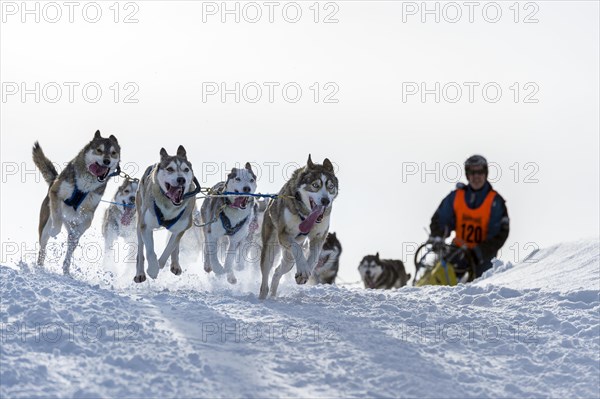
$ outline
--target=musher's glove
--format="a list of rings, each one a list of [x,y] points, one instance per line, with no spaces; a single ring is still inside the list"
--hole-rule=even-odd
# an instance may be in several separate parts
[[[444,240],[442,237],[434,236],[430,236],[427,242],[428,243],[432,245],[432,249],[436,252],[440,251],[444,246],[445,245]]]

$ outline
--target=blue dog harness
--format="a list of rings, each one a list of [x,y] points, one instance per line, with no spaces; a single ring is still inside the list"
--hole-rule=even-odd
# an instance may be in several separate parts
[[[64,200],[65,204],[71,207],[76,211],[81,204],[85,199],[89,193],[89,192],[80,191],[75,181],[74,186],[74,190],[70,198]]]
[[[219,215],[220,219],[226,235],[231,236],[235,235],[243,226],[246,222],[248,220],[248,216],[234,226],[231,225],[231,223],[230,219],[226,216],[224,212],[222,211]]]
[[[185,211],[185,209],[184,209],[174,218],[169,220],[165,220],[164,215],[160,209],[157,205],[155,201],[154,204],[154,209],[157,220],[159,225],[166,228],[166,229],[170,229],[173,225],[177,223]]]
[[[74,189],[70,198],[64,200],[63,202],[67,205],[72,207],[76,212],[78,208],[85,199],[90,192],[84,192],[79,189],[75,179],[74,184]],[[116,171],[108,175],[105,181],[112,177],[119,175],[121,171],[119,163],[117,164]]]

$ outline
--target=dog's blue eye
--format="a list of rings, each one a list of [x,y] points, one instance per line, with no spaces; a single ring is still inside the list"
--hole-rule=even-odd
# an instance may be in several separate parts
[[[235,179],[236,181],[240,182],[241,180],[239,177]]]
[[[125,194],[129,194],[130,191],[129,190],[125,190],[124,192]]]
[[[171,173],[175,171],[174,170],[172,167],[168,167],[166,170]]]
[[[183,172],[187,173],[191,170],[188,168],[187,168],[183,170],[185,171]]]
[[[251,179],[250,182],[253,183],[256,181],[253,179]]]

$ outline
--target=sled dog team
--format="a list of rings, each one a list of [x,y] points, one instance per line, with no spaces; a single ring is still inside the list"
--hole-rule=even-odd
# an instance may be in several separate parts
[[[338,182],[332,163],[326,158],[321,165],[314,163],[309,155],[306,165],[296,170],[277,195],[264,208],[264,201],[257,201],[251,196],[257,189],[256,176],[248,162],[243,169],[233,168],[226,181],[212,187],[211,193],[228,194],[206,197],[198,213],[196,209],[196,197],[201,189],[184,147],[180,145],[173,156],[162,147],[159,161],[147,168],[139,180],[126,177],[105,214],[102,227],[106,251],[118,237],[136,233],[138,244],[135,283],[143,283],[147,276],[155,279],[170,257],[170,271],[178,276],[183,271],[179,262],[180,242],[185,233],[185,242],[203,250],[205,271],[226,274],[229,283],[236,283],[234,268],[236,253],[244,241],[256,236],[259,224],[262,247],[260,262],[262,277],[259,298],[264,299],[269,293],[275,297],[281,277],[296,266],[295,280],[297,284],[314,283],[332,283],[337,275],[341,246],[335,234],[328,234],[333,202],[338,194]],[[38,143],[33,145],[33,160],[50,187],[40,209],[38,266],[44,265],[48,238],[57,236],[64,224],[68,234],[66,255],[62,272],[69,274],[72,255],[82,235],[90,226],[96,209],[111,177],[119,175],[120,147],[116,136],[103,137],[97,130],[94,137],[59,174]],[[365,257],[358,268],[366,288],[390,288],[405,285],[409,278],[401,261],[381,260],[378,255]],[[159,258],[155,252],[153,231],[164,227],[171,233],[165,248]],[[226,238],[228,247],[223,267],[217,256],[218,243]],[[279,259],[269,286],[270,271]],[[197,229],[201,229],[204,240],[200,240]]]

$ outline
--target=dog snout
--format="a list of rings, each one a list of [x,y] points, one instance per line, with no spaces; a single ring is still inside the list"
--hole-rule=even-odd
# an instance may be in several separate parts
[[[135,196],[130,196],[129,199],[131,203],[135,203]]]
[[[111,163],[110,159],[103,159],[103,164],[107,166],[110,165],[110,161]]]
[[[322,198],[321,200],[321,204],[324,206],[328,206],[331,202],[329,198]]]
[[[243,192],[248,193],[252,190],[251,189],[249,186],[245,186],[244,188],[243,186]]]
[[[184,177],[178,177],[177,180],[177,184],[181,186],[183,186],[185,184],[186,180]]]

